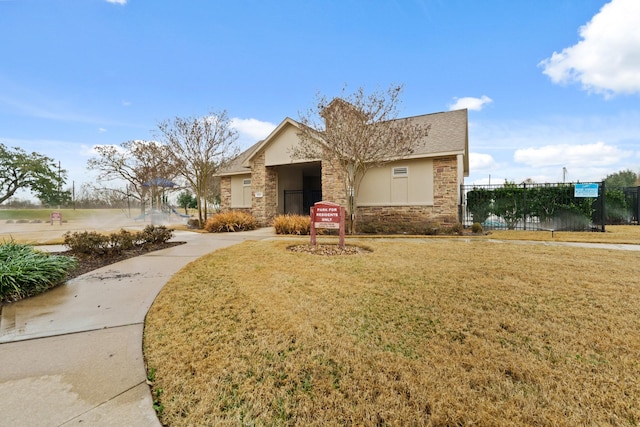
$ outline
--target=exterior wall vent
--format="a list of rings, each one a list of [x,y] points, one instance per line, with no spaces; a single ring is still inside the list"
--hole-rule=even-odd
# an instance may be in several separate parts
[[[392,176],[395,177],[407,177],[408,175],[408,167],[404,166],[406,167],[394,167],[392,170]]]

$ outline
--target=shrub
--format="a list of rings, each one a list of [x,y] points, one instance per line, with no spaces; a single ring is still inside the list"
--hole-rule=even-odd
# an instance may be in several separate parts
[[[257,220],[250,214],[240,211],[230,211],[217,214],[208,219],[204,225],[204,229],[209,232],[234,232],[252,230],[256,229],[258,225]]]
[[[483,228],[481,224],[478,222],[474,222],[471,227],[471,231],[475,234],[480,234],[483,232]]]
[[[64,234],[64,243],[72,252],[80,254],[105,254],[110,248],[110,237],[96,232],[91,232],[85,231],[83,232],[73,232],[75,233],[68,232]]]
[[[368,220],[364,220],[358,223],[358,232],[366,234],[399,235],[430,235],[437,234],[437,225],[433,223],[418,219],[401,220],[391,218],[393,219]]]
[[[302,215],[280,215],[274,218],[273,224],[276,234],[302,235],[306,235],[310,234],[310,217]]]
[[[464,227],[463,226],[460,222],[458,222],[451,226],[450,231],[451,229],[451,234],[463,235],[464,231]]]
[[[119,252],[125,250],[129,250],[134,248],[143,241],[141,233],[132,233],[126,230],[122,229],[119,232],[110,234],[108,237],[109,245],[109,249],[114,252]]]
[[[77,260],[72,257],[53,255],[37,251],[31,246],[10,242],[0,244],[0,301],[7,301],[16,300],[41,293],[62,282],[69,271],[77,268]]]
[[[188,219],[186,225],[187,223],[187,228],[192,229],[199,229],[200,227],[200,221],[197,219]]]
[[[173,237],[173,230],[168,229],[164,226],[147,225],[141,232],[132,232],[122,229],[118,232],[107,235],[100,234],[96,232],[76,232],[72,233],[68,232],[64,234],[64,244],[68,247],[70,251],[77,254],[100,255],[109,255],[118,254],[125,250],[130,250],[141,245],[165,243]]]
[[[164,226],[147,225],[140,234],[140,240],[147,244],[156,244],[165,243],[173,237],[173,230],[168,228]]]
[[[480,223],[484,222],[491,215],[491,209],[493,193],[490,189],[479,188],[475,188],[467,193],[467,206],[468,210],[471,214],[474,221]]]

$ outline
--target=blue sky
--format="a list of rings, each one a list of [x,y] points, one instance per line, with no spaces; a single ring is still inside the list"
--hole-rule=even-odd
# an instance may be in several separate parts
[[[339,95],[343,88],[385,89],[391,84],[404,84],[401,117],[468,107],[471,172],[466,184],[512,181],[556,182],[563,180],[563,167],[570,182],[596,180],[625,168],[640,173],[640,24],[640,0],[547,0],[527,1],[487,0],[342,0],[338,1],[150,0],[0,0],[0,127],[0,142],[51,156],[69,171],[69,184],[91,181],[95,174],[85,168],[96,144],[119,144],[127,140],[151,139],[159,121],[177,116],[203,116],[213,111],[228,110],[244,148],[264,137],[287,116],[294,118],[313,105],[316,94]]]

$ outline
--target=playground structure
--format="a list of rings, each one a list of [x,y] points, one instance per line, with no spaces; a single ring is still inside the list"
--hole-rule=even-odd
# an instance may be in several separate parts
[[[192,216],[185,214],[179,212],[176,207],[167,204],[163,204],[158,207],[155,207],[141,214],[134,218],[135,221],[145,221],[149,220],[154,225],[158,225],[179,222],[186,223]]]
[[[186,223],[191,215],[182,214],[173,206],[167,203],[168,199],[166,193],[168,189],[175,190],[179,188],[176,184],[169,180],[164,178],[154,178],[142,185],[150,189],[151,210],[143,210],[145,211],[133,219],[136,221],[145,221],[150,220],[151,224],[158,225],[179,222]]]

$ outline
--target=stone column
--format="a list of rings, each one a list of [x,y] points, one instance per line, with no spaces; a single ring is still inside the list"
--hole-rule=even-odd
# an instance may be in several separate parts
[[[323,200],[335,203],[347,208],[347,200],[345,188],[345,182],[343,176],[344,173],[337,162],[328,160],[324,158],[321,163],[322,194]]]
[[[276,213],[277,199],[277,174],[274,168],[265,166],[265,152],[263,151],[254,156],[251,163],[252,177],[252,214],[261,226],[268,226],[272,220]],[[261,194],[261,197],[256,196]]]
[[[458,183],[457,179],[458,173],[457,169],[458,165],[456,156],[443,158],[434,159],[433,169],[434,177],[434,207],[433,212],[435,220],[445,225],[451,225],[458,222]]]
[[[221,207],[222,211],[228,211],[231,207],[231,176],[222,176],[220,181]]]

